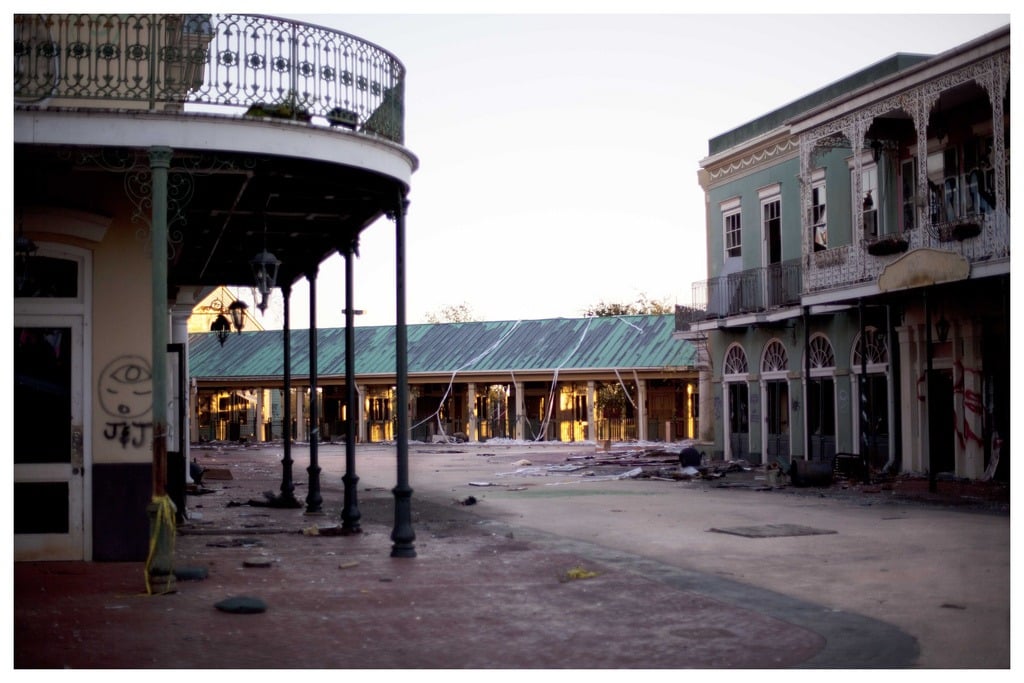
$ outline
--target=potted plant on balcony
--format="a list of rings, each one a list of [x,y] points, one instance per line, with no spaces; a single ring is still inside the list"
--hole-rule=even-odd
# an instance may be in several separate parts
[[[262,102],[255,103],[248,108],[244,115],[260,118],[264,117],[302,121],[308,123],[313,119],[308,110],[297,104],[295,93],[290,92],[287,100],[283,102],[270,104]]]
[[[278,119],[299,120],[297,121],[307,122],[311,121],[311,116],[306,110],[295,107],[288,103],[274,104],[268,104],[258,103],[249,107],[245,115],[261,118],[265,117]]]
[[[971,220],[965,220],[954,225],[951,230],[952,238],[961,241],[979,235],[981,231],[981,227],[978,222]]]
[[[907,251],[909,244],[907,239],[900,235],[886,235],[868,243],[867,248],[868,253],[878,256],[890,255]]]

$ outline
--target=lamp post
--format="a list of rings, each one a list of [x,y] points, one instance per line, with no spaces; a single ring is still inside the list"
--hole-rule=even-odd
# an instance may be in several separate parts
[[[346,402],[346,469],[342,479],[344,483],[344,502],[342,512],[342,531],[347,534],[361,533],[360,523],[361,513],[358,506],[357,486],[359,479],[356,473],[356,434],[355,423],[358,413],[358,401],[355,383],[355,361],[354,316],[364,312],[353,308],[353,257],[358,255],[357,243],[354,238],[344,251],[345,265],[345,288],[346,306],[344,310],[345,318],[345,350]]]
[[[291,456],[292,429],[291,422],[291,355],[290,304],[291,284],[285,284],[282,288],[284,321],[283,332],[283,407],[282,429],[284,437],[283,448],[281,493],[270,501],[273,507],[289,508],[300,508],[301,504],[294,495],[293,466],[294,461]]]
[[[319,410],[317,390],[317,375],[318,371],[317,350],[316,303],[316,283],[317,271],[315,267],[307,276],[309,287],[309,340],[310,394],[310,426],[309,445],[310,463],[307,469],[309,477],[309,484],[306,499],[306,514],[323,514],[320,478],[321,469],[318,463],[319,423]]]

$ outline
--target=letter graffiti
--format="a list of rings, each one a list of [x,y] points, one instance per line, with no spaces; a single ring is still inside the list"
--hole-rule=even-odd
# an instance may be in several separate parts
[[[142,422],[107,422],[104,432],[104,437],[110,440],[118,440],[124,449],[130,444],[136,448],[146,445],[146,432],[152,427],[152,423]],[[138,434],[133,437],[132,434],[133,430],[137,430]]]
[[[105,438],[118,441],[123,448],[131,447],[138,448],[145,445],[148,430],[152,428],[152,421],[138,420],[152,410],[151,368],[149,361],[140,356],[129,355],[116,358],[108,364],[100,374],[98,390],[101,408],[110,416],[117,419],[108,421],[103,433]]]

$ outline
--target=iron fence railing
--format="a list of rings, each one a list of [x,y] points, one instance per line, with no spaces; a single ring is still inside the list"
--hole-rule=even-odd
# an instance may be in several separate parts
[[[925,248],[956,253],[972,264],[1008,259],[1010,247],[1010,224],[1008,212],[999,211],[980,215],[971,215],[952,222],[932,223],[872,242],[863,241],[857,244],[842,245],[815,252],[808,257],[808,266],[804,274],[804,287],[807,293],[837,291],[859,284],[876,280],[887,266],[907,252]],[[893,248],[881,251],[876,247],[881,243],[889,243]]]
[[[693,303],[690,307],[676,306],[676,328],[681,329],[693,322],[744,314],[761,312],[785,306],[799,305],[801,292],[801,263],[796,259],[772,265],[708,279],[693,284]]]
[[[29,15],[14,15],[14,92],[16,104],[42,106],[101,106],[133,109],[201,111],[206,106],[241,114],[296,120],[346,128],[403,143],[405,66],[386,50],[344,32],[293,21],[258,15],[216,14],[103,14]]]

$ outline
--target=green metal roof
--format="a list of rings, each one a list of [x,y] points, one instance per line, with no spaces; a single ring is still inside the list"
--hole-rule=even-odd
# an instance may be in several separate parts
[[[692,343],[674,338],[675,315],[630,316],[407,325],[409,375],[428,374],[564,371],[653,370],[695,367],[696,349]],[[214,333],[190,334],[189,375],[198,379],[280,378],[283,374],[283,330],[233,333],[222,347]],[[355,327],[354,332],[356,376],[395,374],[395,326]],[[317,360],[319,377],[345,377],[345,328],[318,329]],[[292,376],[297,379],[309,373],[309,330],[291,330]]]
[[[932,58],[931,55],[897,53],[879,62],[854,73],[744,124],[709,140],[709,154],[714,155],[781,126],[786,120],[855,90]]]

